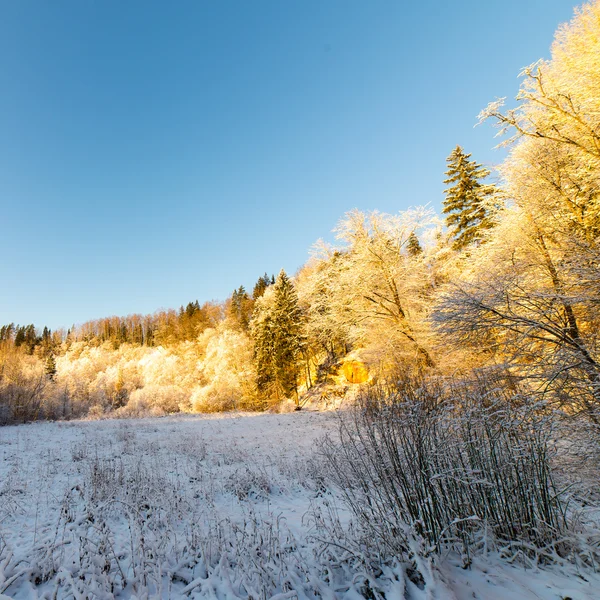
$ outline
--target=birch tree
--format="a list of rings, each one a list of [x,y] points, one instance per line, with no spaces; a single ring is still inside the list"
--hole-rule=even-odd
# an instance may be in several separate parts
[[[340,324],[346,328],[352,341],[359,345],[366,345],[374,333],[391,348],[395,341],[400,341],[405,353],[429,368],[435,363],[427,344],[424,328],[428,300],[432,287],[431,271],[428,267],[426,252],[415,254],[412,250],[412,236],[416,231],[431,228],[434,222],[432,213],[425,209],[413,209],[394,216],[376,212],[367,214],[356,210],[348,213],[335,230],[343,244],[340,248],[332,249],[330,260],[337,260],[335,286],[332,292],[332,307]]]

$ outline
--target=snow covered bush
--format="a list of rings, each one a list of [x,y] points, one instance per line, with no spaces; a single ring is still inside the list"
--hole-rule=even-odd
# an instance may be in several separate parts
[[[200,336],[199,343],[206,348],[204,357],[198,365],[203,377],[205,384],[194,389],[191,396],[191,407],[194,412],[212,412],[226,410],[253,408],[255,396],[254,382],[255,378],[252,357],[252,346],[251,341],[245,333],[220,326],[215,329],[208,329]]]
[[[420,539],[426,554],[455,544],[463,553],[468,564],[471,550],[479,543],[505,545],[525,551],[540,552],[558,540],[567,527],[565,508],[555,487],[550,469],[552,424],[550,419],[523,402],[519,395],[484,383],[463,384],[404,379],[387,388],[371,387],[362,394],[355,409],[340,415],[339,442],[326,441],[323,447],[330,475],[341,491],[370,542],[383,548],[392,556],[411,556],[411,540]],[[552,552],[561,552],[561,548],[552,547]]]
[[[129,401],[125,407],[118,410],[120,416],[134,416],[157,415],[178,412],[187,406],[189,398],[189,394],[184,390],[178,386],[172,385],[159,385],[151,384],[131,392]]]

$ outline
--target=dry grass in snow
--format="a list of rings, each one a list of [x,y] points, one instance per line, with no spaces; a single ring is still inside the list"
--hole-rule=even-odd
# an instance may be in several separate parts
[[[461,570],[459,557],[451,555],[417,560],[418,578],[409,564],[362,554],[358,535],[339,494],[329,487],[316,449],[318,440],[327,432],[336,434],[336,414],[304,412],[290,414],[266,415],[173,416],[169,418],[90,422],[42,423],[0,428],[0,593],[14,599],[41,598],[109,599],[114,598],[308,598],[349,599],[364,598],[490,598],[597,599],[600,580],[597,574],[568,565],[533,570],[507,564],[490,555],[475,557],[471,570]]]

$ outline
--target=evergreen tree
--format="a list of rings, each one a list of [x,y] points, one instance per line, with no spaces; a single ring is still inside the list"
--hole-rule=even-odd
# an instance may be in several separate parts
[[[282,269],[274,285],[275,300],[273,310],[274,332],[274,345],[277,380],[280,384],[285,395],[297,394],[297,383],[299,372],[299,358],[304,345],[304,338],[303,315],[298,301],[298,297],[294,285]]]
[[[409,255],[413,257],[420,255],[423,251],[418,238],[414,232],[411,232],[408,238],[407,243],[407,250]]]
[[[21,326],[17,326],[16,329],[14,344],[16,347],[20,347],[25,341],[25,327]]]
[[[252,321],[252,334],[254,341],[254,356],[256,367],[257,378],[256,380],[258,389],[264,392],[273,386],[275,382],[274,355],[274,348],[273,321],[269,307],[263,307]]]
[[[14,323],[10,323],[10,324],[2,326],[0,329],[0,341],[9,341],[9,342],[13,340],[13,335],[15,332],[15,328]]]
[[[252,302],[243,285],[241,286],[233,292],[230,303],[229,312],[234,321],[244,330],[248,330],[252,309]]]
[[[260,390],[272,390],[277,398],[295,395],[297,400],[297,388],[300,365],[299,360],[305,341],[303,315],[299,305],[297,294],[293,284],[282,269],[274,285],[272,298],[261,304],[256,317],[253,321],[253,335],[255,343],[255,356],[257,371],[257,383]]]
[[[265,271],[265,274],[259,278],[254,287],[252,296],[255,301],[262,296],[267,288],[269,286],[275,283],[274,276],[269,277]]]
[[[57,371],[56,364],[53,354],[49,353],[46,360],[45,365],[45,372],[48,377],[52,380],[56,374]]]
[[[481,240],[483,230],[491,228],[493,223],[490,218],[490,203],[498,193],[496,186],[482,182],[489,176],[490,171],[474,161],[470,160],[471,154],[466,154],[461,147],[457,146],[447,158],[448,168],[444,184],[451,185],[445,191],[446,198],[443,203],[443,213],[447,215],[446,223],[454,239],[453,248],[457,250],[461,250]]]

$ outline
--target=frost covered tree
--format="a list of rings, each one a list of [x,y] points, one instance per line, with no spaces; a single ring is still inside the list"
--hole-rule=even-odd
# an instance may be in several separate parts
[[[490,217],[491,204],[498,193],[496,186],[483,182],[490,175],[490,171],[474,161],[470,160],[471,154],[466,154],[460,146],[456,146],[447,159],[448,167],[444,183],[450,186],[445,191],[445,196],[443,212],[446,216],[446,223],[454,240],[453,245],[454,249],[461,250],[470,245],[482,240],[482,231],[490,228],[493,223]]]
[[[336,229],[337,235],[344,245],[330,250],[328,259],[336,262],[336,274],[331,292],[331,309],[348,332],[351,342],[360,347],[371,346],[376,353],[391,354],[394,347],[408,360],[415,359],[426,366],[433,366],[434,360],[425,340],[424,319],[432,286],[431,269],[426,257],[412,255],[409,248],[411,234],[420,229],[429,235],[435,220],[430,210],[419,208],[392,215],[375,212],[367,214],[356,210],[347,214]]]
[[[481,116],[495,119],[503,131],[512,133],[510,153],[501,170],[512,205],[498,213],[497,224],[485,246],[473,253],[471,268],[447,290],[433,316],[441,330],[455,341],[469,343],[492,353],[496,362],[502,361],[531,384],[532,388],[559,403],[567,412],[583,414],[600,424],[600,348],[598,299],[600,295],[600,135],[600,41],[597,28],[600,21],[600,1],[584,5],[577,13],[572,22],[559,30],[553,43],[551,61],[541,61],[522,71],[524,79],[515,109],[502,112],[500,102],[493,103]]]
[[[255,382],[256,377],[253,366],[252,342],[245,331],[228,327],[223,323],[214,329],[208,329],[201,335],[200,344],[206,348],[198,365],[202,376],[202,384],[193,389],[190,400],[192,410],[199,412],[211,412],[221,410],[261,408],[260,404],[256,403]]]
[[[300,302],[306,318],[307,351],[315,366],[322,366],[321,374],[347,353],[351,347],[351,336],[352,322],[344,316],[345,310],[342,303],[343,293],[341,287],[343,272],[347,264],[345,253],[337,251],[329,252],[328,248],[318,243],[314,249],[321,256],[314,256],[299,272],[296,279],[296,285]]]

